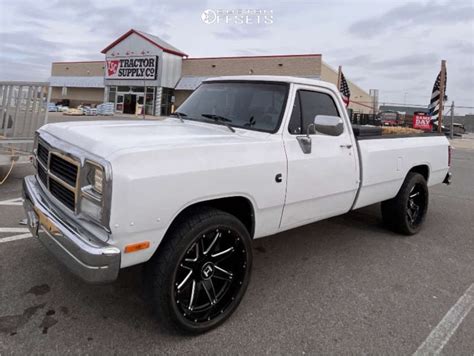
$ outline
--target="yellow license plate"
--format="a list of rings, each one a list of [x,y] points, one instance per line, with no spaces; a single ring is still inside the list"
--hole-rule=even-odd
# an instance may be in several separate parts
[[[39,222],[40,226],[52,234],[55,235],[59,234],[60,232],[59,230],[51,220],[35,207],[34,208],[34,209],[38,217]]]

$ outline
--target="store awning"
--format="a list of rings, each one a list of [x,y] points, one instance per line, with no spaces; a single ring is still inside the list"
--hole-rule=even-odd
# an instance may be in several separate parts
[[[53,87],[66,87],[89,88],[105,88],[104,81],[104,76],[92,76],[88,77],[76,76],[53,76],[49,78],[50,86]]]

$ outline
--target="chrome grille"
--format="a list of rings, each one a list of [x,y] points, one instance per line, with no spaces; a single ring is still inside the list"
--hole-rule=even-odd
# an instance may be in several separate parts
[[[63,180],[71,186],[74,187],[76,186],[78,167],[77,165],[72,163],[53,153],[50,158],[49,168],[51,173],[52,173],[57,177]]]
[[[40,141],[38,144],[37,152],[38,170],[38,178],[51,193],[56,198],[67,207],[73,211],[75,211],[76,206],[77,184],[79,169],[79,164],[75,160],[59,151],[54,148],[48,146],[44,142]]]

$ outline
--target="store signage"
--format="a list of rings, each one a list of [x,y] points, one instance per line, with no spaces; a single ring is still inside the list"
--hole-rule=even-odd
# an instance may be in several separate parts
[[[426,113],[422,112],[415,112],[413,118],[413,128],[418,129],[430,131],[432,130],[431,116]]]
[[[107,66],[106,71],[106,79],[132,79],[155,80],[157,76],[158,60],[158,56],[139,56],[135,57],[122,57],[108,58],[106,61]]]

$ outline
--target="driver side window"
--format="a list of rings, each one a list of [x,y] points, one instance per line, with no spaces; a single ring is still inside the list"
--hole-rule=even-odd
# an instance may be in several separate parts
[[[306,90],[298,90],[296,94],[293,109],[288,128],[290,133],[295,135],[306,134],[307,127],[314,122],[314,117],[317,115],[322,115],[339,116],[339,114],[335,103],[332,97],[325,93]]]

